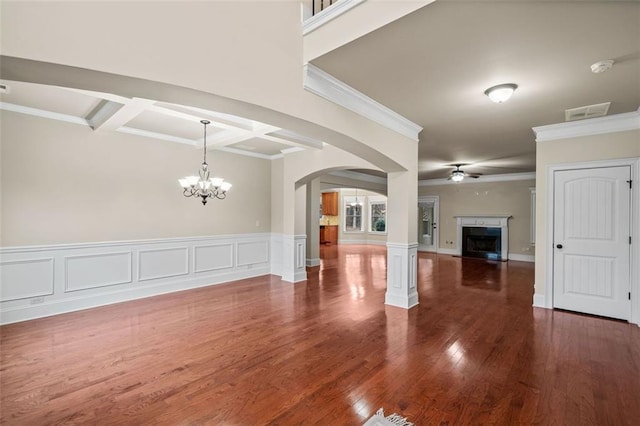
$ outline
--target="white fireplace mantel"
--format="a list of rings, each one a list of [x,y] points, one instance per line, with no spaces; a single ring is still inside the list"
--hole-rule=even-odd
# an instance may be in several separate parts
[[[509,215],[484,215],[480,216],[476,215],[461,215],[455,217],[457,221],[457,255],[462,255],[462,227],[478,227],[501,228],[501,257],[504,262],[508,259],[508,243],[509,239],[508,234],[508,220],[513,216]]]

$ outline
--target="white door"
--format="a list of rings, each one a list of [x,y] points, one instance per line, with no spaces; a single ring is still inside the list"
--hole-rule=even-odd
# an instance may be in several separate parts
[[[554,175],[554,226],[553,305],[558,308],[628,320],[630,316],[630,187],[629,183],[631,171],[628,166],[556,171]]]
[[[418,250],[423,251],[437,252],[438,242],[438,197],[420,197],[418,208],[418,239],[419,245]]]

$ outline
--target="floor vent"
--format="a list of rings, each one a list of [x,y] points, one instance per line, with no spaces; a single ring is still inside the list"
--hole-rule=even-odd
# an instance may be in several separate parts
[[[565,121],[574,121],[584,119],[599,117],[607,115],[611,102],[607,102],[605,103],[597,104],[586,106],[570,109],[565,110]]]

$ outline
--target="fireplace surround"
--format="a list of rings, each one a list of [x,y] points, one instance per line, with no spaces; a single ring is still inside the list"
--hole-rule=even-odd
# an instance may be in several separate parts
[[[495,260],[508,261],[508,219],[512,217],[511,215],[486,215],[484,216],[456,216],[457,224],[457,254],[461,256],[475,257]]]

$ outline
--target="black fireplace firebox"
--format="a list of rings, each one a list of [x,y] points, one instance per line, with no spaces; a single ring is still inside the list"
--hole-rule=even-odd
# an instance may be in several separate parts
[[[488,259],[493,260],[502,260],[502,250],[501,243],[502,241],[501,228],[493,227],[462,227],[462,256]]]

